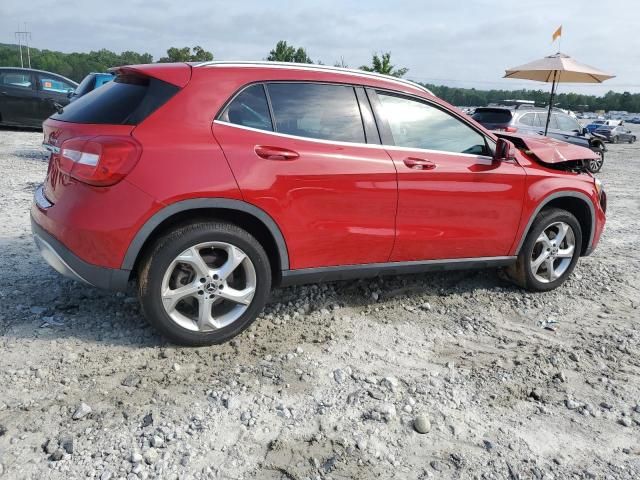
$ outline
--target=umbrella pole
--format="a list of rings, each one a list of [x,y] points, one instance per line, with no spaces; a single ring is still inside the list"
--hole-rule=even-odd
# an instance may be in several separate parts
[[[550,121],[552,109],[554,96],[555,94],[555,89],[557,84],[556,80],[557,70],[554,70],[550,99],[549,103],[548,114],[545,127],[544,135],[546,136],[548,131],[548,128]]]

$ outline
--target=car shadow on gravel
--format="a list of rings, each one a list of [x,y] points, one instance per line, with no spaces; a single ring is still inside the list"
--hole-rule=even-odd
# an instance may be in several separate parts
[[[130,284],[128,291],[116,293],[102,290],[62,277],[39,259],[24,272],[24,261],[19,258],[24,252],[24,241],[15,240],[21,244],[10,244],[5,251],[12,257],[0,270],[4,280],[1,290],[4,296],[0,319],[0,336],[48,340],[73,338],[86,342],[144,348],[170,345],[146,321],[141,313],[134,285]],[[398,301],[408,304],[419,305],[427,301],[437,302],[437,298],[470,293],[478,291],[501,293],[516,288],[501,278],[496,270],[471,270],[381,277],[357,280],[305,285],[275,289],[262,315],[248,332],[259,329],[260,335],[250,335],[246,332],[236,339],[235,344],[250,349],[269,345],[270,350],[286,349],[291,347],[280,340],[290,337],[264,331],[260,324],[270,316],[292,318],[284,325],[276,324],[275,329],[295,329],[303,325],[307,333],[314,336],[313,327],[319,337],[325,327],[322,321],[309,323],[303,314],[297,318],[295,314],[302,306],[308,314],[339,308],[365,310],[379,306],[391,306]],[[34,291],[24,288],[24,284],[36,282],[42,287]],[[31,246],[32,254],[37,255],[35,248]],[[21,252],[17,256],[10,252]]]

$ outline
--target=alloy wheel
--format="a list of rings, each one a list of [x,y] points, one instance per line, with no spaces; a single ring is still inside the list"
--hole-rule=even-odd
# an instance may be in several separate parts
[[[593,173],[598,172],[601,168],[603,164],[604,160],[604,155],[602,151],[597,149],[596,153],[597,153],[599,158],[598,159],[594,159],[589,161],[589,171]]]
[[[539,281],[543,283],[549,283],[558,279],[567,271],[576,252],[575,234],[571,226],[564,222],[554,222],[545,228],[535,241],[530,261],[531,271],[534,277]]]
[[[249,256],[237,246],[224,242],[207,242],[195,245],[180,253],[170,264],[166,270],[162,281],[161,294],[164,309],[171,319],[180,326],[191,331],[205,332],[223,328],[238,320],[249,307],[256,290],[256,270]]]

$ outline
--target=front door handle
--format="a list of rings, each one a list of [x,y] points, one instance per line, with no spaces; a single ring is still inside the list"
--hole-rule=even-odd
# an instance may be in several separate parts
[[[299,154],[295,151],[279,147],[270,146],[256,145],[254,149],[255,152],[259,157],[270,160],[294,160],[299,158]]]
[[[436,168],[436,164],[429,160],[420,158],[412,157],[406,157],[403,161],[406,166],[412,169],[419,170],[431,170]]]

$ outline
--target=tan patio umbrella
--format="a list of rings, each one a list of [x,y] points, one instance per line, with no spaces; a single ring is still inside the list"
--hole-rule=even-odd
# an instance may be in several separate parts
[[[552,86],[549,104],[549,110],[544,134],[547,134],[553,101],[556,90],[557,84],[561,82],[572,83],[602,83],[603,81],[615,77],[592,67],[578,62],[565,54],[559,52],[555,54],[523,65],[511,68],[506,70],[504,78],[511,78],[532,80],[544,82],[551,82]]]

